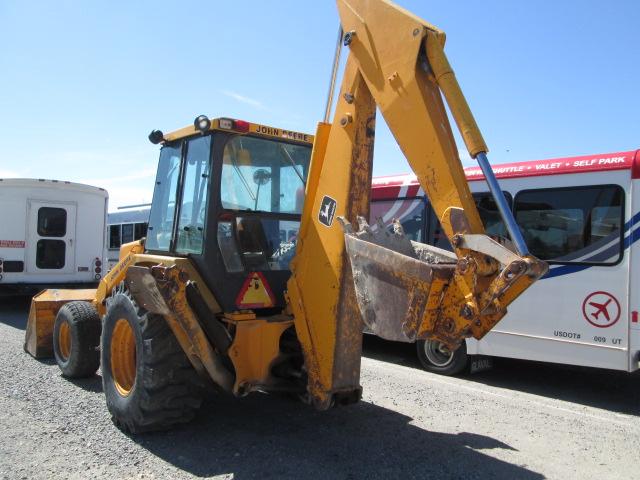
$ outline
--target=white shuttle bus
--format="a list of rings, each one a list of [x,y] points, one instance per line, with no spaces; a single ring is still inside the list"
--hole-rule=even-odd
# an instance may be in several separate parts
[[[108,213],[107,218],[107,272],[117,264],[119,260],[119,253],[121,245],[146,237],[150,208],[151,203],[119,207],[116,211]]]
[[[549,263],[549,272],[511,305],[505,318],[480,341],[470,339],[453,354],[436,342],[418,342],[418,356],[427,370],[450,375],[461,372],[473,358],[504,357],[610,369],[632,372],[640,368],[640,247],[637,241],[640,237],[640,169],[640,150],[607,154],[495,165],[494,170],[531,252]],[[381,218],[386,225],[398,218],[413,239],[445,248],[451,248],[413,174],[374,178],[370,220]],[[506,232],[479,168],[465,168],[466,175],[488,233],[505,237]]]
[[[53,286],[70,286],[95,285],[101,279],[105,250],[105,230],[108,195],[104,189],[86,185],[63,181],[35,179],[0,179],[0,293],[6,294],[21,293],[35,293],[41,289]]]

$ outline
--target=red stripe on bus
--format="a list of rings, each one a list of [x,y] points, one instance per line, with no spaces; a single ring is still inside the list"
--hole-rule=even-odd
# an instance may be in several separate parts
[[[492,165],[497,178],[508,178],[594,172],[599,171],[620,170],[631,169],[632,178],[640,178],[640,150],[632,151],[553,159],[497,164]],[[374,178],[372,183],[373,189],[396,187],[407,185],[417,185],[416,175],[411,174],[378,177]],[[465,167],[465,173],[468,181],[482,180],[484,177],[479,167]],[[374,198],[378,197],[374,193]]]
[[[392,186],[388,187],[384,186],[377,188],[374,185],[371,194],[371,199],[376,200],[393,199],[398,197],[401,188],[398,186]]]

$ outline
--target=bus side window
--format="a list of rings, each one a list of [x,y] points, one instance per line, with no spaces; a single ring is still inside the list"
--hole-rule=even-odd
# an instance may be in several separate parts
[[[484,193],[477,193],[473,194],[474,199],[481,219],[483,223],[486,233],[491,236],[497,236],[508,239],[509,236],[503,221],[492,196],[488,191]],[[512,196],[509,192],[503,191],[506,200],[510,208],[512,208],[513,202]]]
[[[121,246],[121,225],[109,225],[109,249],[115,249]]]
[[[483,193],[474,193],[473,196],[481,219],[485,228],[486,233],[491,236],[497,236],[509,239],[509,237],[494,200],[488,191]],[[452,247],[441,226],[439,220],[430,207],[430,235],[428,243],[442,249],[452,251]],[[512,206],[512,195],[508,192],[502,191],[510,207]]]
[[[614,185],[555,188],[522,191],[517,194],[515,201],[515,217],[524,233],[525,239],[532,253],[541,259],[560,263],[616,264],[622,257],[622,233],[624,193],[621,187]]]
[[[132,224],[123,224],[122,227],[122,243],[124,244],[132,242],[134,240],[133,236],[134,230],[134,225]]]
[[[437,216],[433,210],[430,203],[428,207],[429,215],[429,234],[427,243],[436,247],[450,251],[454,251],[443,229]]]
[[[426,210],[424,197],[413,197],[415,198],[387,200],[373,200],[371,204],[369,223],[375,228],[378,219],[381,219],[386,228],[391,229],[394,220],[398,219],[402,226],[406,236],[411,240],[424,243],[425,219]]]
[[[134,225],[134,240],[138,240],[144,237],[146,237],[147,231],[147,223],[145,222],[139,222]]]

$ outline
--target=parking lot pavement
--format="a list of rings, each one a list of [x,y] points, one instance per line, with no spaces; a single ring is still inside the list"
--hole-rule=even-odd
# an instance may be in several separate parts
[[[73,382],[63,379],[54,361],[36,361],[21,350],[29,302],[0,300],[0,440],[0,478],[467,478],[628,478],[634,474],[640,435],[638,377],[585,369],[575,369],[524,362],[500,361],[493,370],[461,378],[440,377],[418,369],[411,346],[388,343],[367,337],[362,368],[363,401],[356,405],[319,412],[287,398],[255,394],[239,400],[223,396],[209,399],[195,422],[169,432],[128,437],[113,426],[105,407],[100,376]]]

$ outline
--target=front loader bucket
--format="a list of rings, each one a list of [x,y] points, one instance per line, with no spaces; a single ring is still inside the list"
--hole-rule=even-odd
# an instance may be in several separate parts
[[[405,235],[400,224],[396,221],[392,233],[381,223],[371,228],[363,218],[359,217],[360,228],[358,232],[353,232],[350,223],[343,221],[346,248],[351,264],[357,301],[365,325],[373,333],[382,338],[395,341],[410,342],[416,341],[419,327],[429,310],[435,310],[439,308],[443,290],[450,282],[456,267],[456,256],[451,252],[409,240]]]
[[[95,289],[60,290],[56,289],[49,289],[41,292],[34,296],[31,303],[25,337],[24,350],[36,358],[45,358],[53,356],[53,329],[56,316],[60,308],[65,304],[72,301],[84,301],[91,302],[94,300],[96,291]]]

